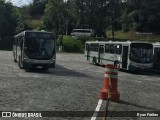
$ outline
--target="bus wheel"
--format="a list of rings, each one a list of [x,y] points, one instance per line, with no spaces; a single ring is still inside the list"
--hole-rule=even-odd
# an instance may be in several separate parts
[[[115,66],[119,69],[120,69],[120,65],[119,61],[115,61],[114,63],[114,67]]]
[[[93,57],[92,61],[94,65],[97,65],[97,62],[96,57]]]

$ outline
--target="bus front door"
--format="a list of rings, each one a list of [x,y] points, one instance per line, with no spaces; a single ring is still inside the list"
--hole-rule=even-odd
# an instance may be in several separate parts
[[[103,58],[104,52],[104,45],[100,45],[99,47],[98,58],[98,63],[102,63],[101,59]]]
[[[122,68],[123,68],[127,69],[128,55],[128,46],[123,46],[122,60]]]

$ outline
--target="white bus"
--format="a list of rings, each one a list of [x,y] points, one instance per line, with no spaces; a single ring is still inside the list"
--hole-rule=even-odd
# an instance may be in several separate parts
[[[92,41],[87,41],[85,45],[85,55],[88,61],[92,62],[95,64],[103,64],[101,65],[112,64],[116,65],[120,68],[125,69],[131,71],[135,71],[141,69],[152,69],[153,65],[153,45],[149,43],[139,42],[129,42],[131,41],[123,42],[110,42]]]
[[[34,31],[30,31],[24,31],[14,36],[13,53],[14,61],[19,63],[19,67],[24,69],[37,68],[41,68],[45,70],[48,70],[48,68],[53,68],[55,67],[56,55],[55,50],[56,38],[54,33],[50,32]]]
[[[155,69],[160,70],[160,43],[156,42],[158,43],[153,43],[153,52],[154,56],[153,63],[153,69]]]
[[[73,29],[72,34],[71,32],[71,36],[78,38],[81,37],[89,37],[94,35],[94,31],[91,29]]]

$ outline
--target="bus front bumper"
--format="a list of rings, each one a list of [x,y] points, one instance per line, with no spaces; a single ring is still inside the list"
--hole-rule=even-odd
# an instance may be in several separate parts
[[[34,62],[35,63],[31,62],[24,61],[23,64],[24,69],[35,68],[55,68],[55,62],[43,63],[42,63],[36,62],[38,63]]]

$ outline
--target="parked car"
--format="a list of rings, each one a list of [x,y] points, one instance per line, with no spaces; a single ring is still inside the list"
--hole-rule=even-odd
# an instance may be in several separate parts
[[[92,29],[73,29],[72,33],[71,31],[71,36],[78,38],[81,37],[87,37],[94,36],[94,30]]]

